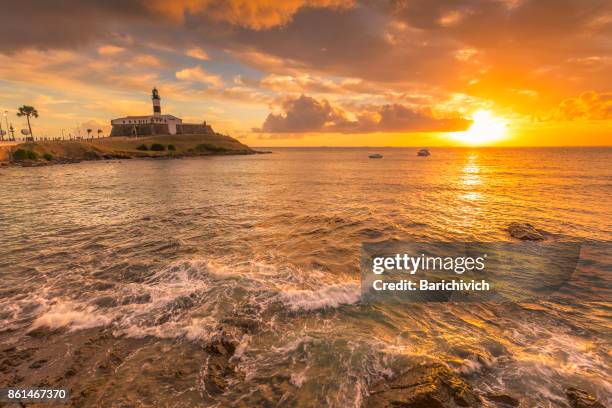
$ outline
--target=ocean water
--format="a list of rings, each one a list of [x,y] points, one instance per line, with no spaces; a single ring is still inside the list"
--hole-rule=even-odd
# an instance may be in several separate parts
[[[430,158],[416,157],[416,149],[276,149],[266,155],[160,160],[103,161],[39,168],[0,168],[0,385],[5,386],[47,385],[71,387],[74,406],[214,406],[361,407],[371,385],[419,362],[442,362],[463,376],[477,391],[504,393],[520,397],[526,406],[566,407],[565,387],[578,386],[612,404],[610,376],[610,241],[612,237],[612,148],[433,149]],[[583,242],[575,289],[562,298],[515,304],[461,303],[421,303],[402,308],[361,303],[359,260],[362,243],[387,240],[428,241],[509,241],[506,226],[513,221],[529,222],[558,239]],[[206,348],[221,334],[237,345],[229,368],[216,366]],[[221,391],[206,383],[212,371],[224,378]],[[373,152],[383,153],[383,160],[368,159]]]

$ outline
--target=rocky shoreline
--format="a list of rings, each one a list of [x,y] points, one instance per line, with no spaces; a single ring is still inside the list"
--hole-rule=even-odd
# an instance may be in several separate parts
[[[368,408],[454,408],[465,407],[476,408],[480,407],[519,408],[532,408],[522,402],[520,396],[509,395],[501,393],[489,393],[481,394],[475,391],[469,383],[463,378],[449,369],[446,365],[439,363],[429,363],[409,368],[404,372],[394,378],[382,381],[375,385],[370,391],[366,406]],[[572,386],[566,386],[567,405],[572,408],[606,408],[603,404],[586,391]]]
[[[110,160],[147,159],[179,159],[192,157],[209,156],[248,155],[270,153],[266,151],[257,151],[231,137],[215,133],[176,136],[163,136],[143,138],[109,138],[104,140],[64,141],[49,141],[29,142],[4,147],[0,162],[0,166],[41,167],[52,165],[71,164],[86,161]]]
[[[76,159],[59,157],[48,161],[36,160],[12,160],[0,162],[0,166],[5,167],[13,166],[20,167],[43,167],[57,165],[74,164],[89,161],[114,160],[133,160],[142,159],[165,160],[183,159],[188,158],[200,157],[223,156],[270,154],[270,151],[260,151],[252,150],[250,151],[236,151],[201,153],[185,153],[161,156],[157,155],[138,155],[116,154],[105,154],[84,158]]]
[[[176,342],[147,337],[135,339],[114,336],[105,329],[90,329],[70,334],[61,329],[55,330],[43,327],[30,331],[21,344],[1,349],[0,374],[11,388],[28,384],[43,387],[63,386],[72,389],[71,406],[90,406],[111,393],[110,388],[118,381],[112,373],[124,364],[139,350],[149,349],[141,369],[144,374],[166,379],[188,394],[192,402],[214,401],[216,396],[224,394],[231,386],[244,381],[244,375],[237,367],[239,359],[239,339],[246,335],[253,335],[259,330],[257,320],[239,317],[222,322],[208,340],[202,343]],[[520,395],[510,395],[503,393],[483,393],[475,390],[468,380],[441,362],[424,362],[387,377],[370,386],[362,406],[369,408],[493,408],[530,408]],[[280,397],[293,389],[289,377],[275,376],[269,380],[266,391],[247,396],[235,406],[241,407],[262,406],[277,406]],[[565,408],[607,408],[604,404],[587,391],[567,384]],[[71,357],[59,363],[51,363],[52,357],[49,350],[65,347],[62,338],[69,334],[73,350]],[[156,359],[159,353],[177,348],[184,357],[172,365],[156,366]],[[81,374],[92,370],[103,375],[97,380],[91,380]],[[136,395],[123,395],[121,403],[135,403]],[[188,391],[197,377],[202,388],[197,392]],[[140,395],[154,404],[156,395],[144,396],[141,390]]]

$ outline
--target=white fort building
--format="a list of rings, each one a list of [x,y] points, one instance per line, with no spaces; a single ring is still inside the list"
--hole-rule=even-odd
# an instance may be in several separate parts
[[[161,99],[157,89],[153,87],[152,94],[153,115],[129,116],[113,119],[111,121],[112,128],[111,132],[111,136],[126,136],[133,137],[159,135],[167,135],[201,133],[206,133],[213,130],[204,122],[201,124],[183,124],[182,119],[169,114],[161,115]]]

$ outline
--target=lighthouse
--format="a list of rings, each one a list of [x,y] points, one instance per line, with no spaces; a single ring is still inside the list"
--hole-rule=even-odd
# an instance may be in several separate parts
[[[160,97],[157,89],[153,87],[152,94],[153,112],[155,117],[159,117],[161,116],[161,112]]]
[[[111,136],[120,136],[137,137],[157,135],[171,135],[188,133],[183,126],[182,119],[168,114],[161,115],[161,99],[157,88],[153,88],[151,95],[153,110],[153,115],[131,116],[122,117],[111,120],[112,127]],[[205,133],[210,132],[206,125],[194,124],[184,124],[191,126],[188,130],[193,133]]]

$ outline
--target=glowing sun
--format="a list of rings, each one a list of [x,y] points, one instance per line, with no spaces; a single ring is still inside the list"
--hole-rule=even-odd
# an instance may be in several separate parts
[[[466,144],[475,145],[487,144],[497,141],[506,137],[507,131],[507,122],[505,119],[495,116],[490,110],[477,110],[472,115],[472,124],[467,131],[454,133],[453,137]]]

